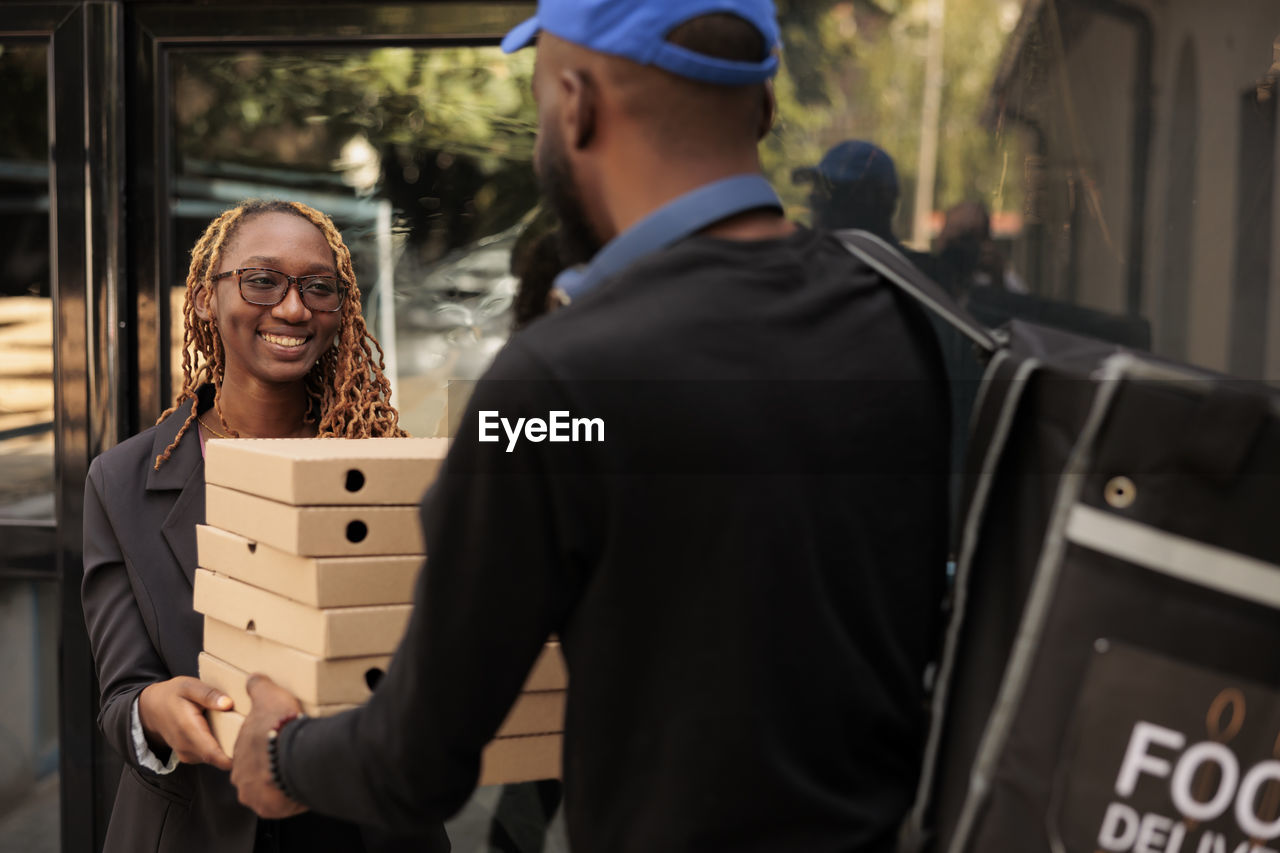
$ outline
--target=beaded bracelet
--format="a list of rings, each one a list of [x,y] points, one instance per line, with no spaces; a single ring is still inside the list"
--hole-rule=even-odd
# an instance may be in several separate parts
[[[296,799],[286,786],[281,772],[279,759],[278,738],[280,731],[288,724],[297,720],[305,720],[308,716],[299,712],[295,712],[282,717],[277,723],[267,734],[267,743],[270,773],[272,781],[281,792],[291,799]]]

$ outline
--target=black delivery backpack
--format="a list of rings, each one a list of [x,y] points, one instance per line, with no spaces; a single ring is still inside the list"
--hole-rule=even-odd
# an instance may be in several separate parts
[[[902,833],[902,853],[1113,853],[1261,853],[1280,850],[1280,395],[1260,383],[1232,379],[1054,329],[1014,321],[997,331],[987,330],[889,245],[863,232],[840,232],[847,247],[978,347],[986,362],[970,423],[955,551],[957,562],[946,635],[933,693],[932,720],[917,800]]]

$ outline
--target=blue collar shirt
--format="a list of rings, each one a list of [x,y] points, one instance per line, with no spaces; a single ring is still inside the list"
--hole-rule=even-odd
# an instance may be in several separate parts
[[[764,208],[782,209],[782,203],[770,184],[759,174],[742,174],[712,182],[674,199],[651,213],[608,242],[587,265],[564,270],[556,279],[555,286],[571,303],[603,281],[640,258],[667,247],[722,220],[749,210]]]

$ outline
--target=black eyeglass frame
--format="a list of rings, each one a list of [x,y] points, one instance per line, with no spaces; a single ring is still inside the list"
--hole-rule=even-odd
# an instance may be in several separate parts
[[[293,276],[278,270],[262,267],[242,268],[224,272],[211,276],[209,281],[215,281],[232,276],[236,276],[237,288],[243,300],[248,304],[271,307],[282,303],[287,296],[290,287],[296,287],[303,304],[309,310],[324,313],[333,313],[341,310],[345,302],[347,288],[345,280],[338,276],[320,274]],[[280,294],[280,298],[270,303],[255,302],[247,297],[243,289],[243,274],[251,272],[268,272],[284,277],[287,283]],[[330,279],[338,283],[338,305],[333,309],[316,308],[308,304],[307,294],[303,287],[303,282],[309,279]]]

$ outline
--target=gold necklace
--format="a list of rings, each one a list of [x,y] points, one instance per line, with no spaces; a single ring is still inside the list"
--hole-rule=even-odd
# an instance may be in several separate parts
[[[197,422],[216,437],[223,438],[231,438],[232,436],[223,433],[215,429],[203,420],[203,416],[197,418]]]

